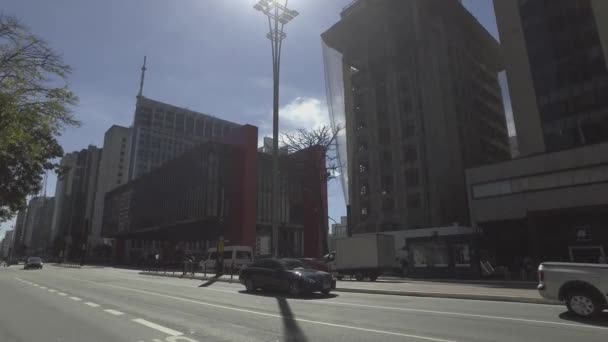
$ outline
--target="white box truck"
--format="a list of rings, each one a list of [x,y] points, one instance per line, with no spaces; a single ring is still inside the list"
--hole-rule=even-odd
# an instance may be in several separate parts
[[[345,275],[360,281],[367,278],[374,282],[382,272],[392,270],[395,264],[395,248],[394,237],[390,235],[372,233],[374,234],[362,234],[354,235],[350,237],[340,238],[336,240],[336,250],[326,256],[330,271],[334,274],[341,280]]]

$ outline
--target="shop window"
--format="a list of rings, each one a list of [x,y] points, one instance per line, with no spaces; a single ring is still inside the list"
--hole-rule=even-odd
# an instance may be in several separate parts
[[[455,244],[452,246],[453,256],[453,261],[456,267],[470,267],[470,254],[469,245],[467,244]]]

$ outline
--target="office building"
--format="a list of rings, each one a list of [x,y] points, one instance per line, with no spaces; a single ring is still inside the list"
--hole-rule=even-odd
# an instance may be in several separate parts
[[[51,238],[52,238],[54,246],[62,246],[62,250],[68,248],[73,249],[76,254],[82,253],[86,245],[91,229],[91,224],[94,210],[95,196],[99,163],[102,155],[102,150],[91,145],[86,149],[66,154],[62,159],[60,164],[67,170],[57,180]],[[54,251],[59,254],[59,250]]]
[[[467,170],[467,178],[471,219],[478,231],[482,232],[482,252],[497,265],[504,266],[517,274],[524,258],[541,261],[599,262],[608,254],[608,127],[608,77],[606,60],[608,43],[608,2],[592,0],[567,1],[563,0],[494,0],[500,39],[502,43],[520,155],[517,159]]]
[[[24,234],[23,243],[26,247],[26,253],[29,255],[45,255],[47,252],[47,248],[51,246],[51,228],[54,210],[54,197],[47,197],[41,196],[31,198],[28,205],[26,218],[24,228]]]
[[[508,136],[502,98],[497,76],[503,68],[499,44],[457,0],[358,0],[342,10],[340,21],[323,34],[327,94],[332,123],[345,126],[346,137],[338,139],[342,171],[348,190],[347,199],[352,209],[352,233],[387,231],[452,225],[456,223],[465,225],[469,223],[464,168],[510,159]]]
[[[19,255],[25,251],[23,245],[23,240],[25,228],[25,224],[27,215],[27,207],[18,212],[15,224],[15,228],[14,230],[12,243],[13,245],[13,252],[15,256]]]
[[[232,130],[241,126],[237,124],[211,116],[157,101],[138,95],[137,100],[134,119],[131,129],[131,137],[129,159],[129,180],[132,180],[154,169],[199,144],[211,139],[216,139],[227,135]]]
[[[219,141],[209,141],[199,145],[152,171],[113,190],[106,194],[102,235],[116,240],[116,254],[120,262],[136,262],[159,252],[165,259],[173,260],[178,249],[204,253],[208,247],[215,247],[221,235],[227,245],[241,245],[253,247],[257,255],[269,256],[272,249],[271,210],[271,155],[257,151],[257,127],[245,125],[234,130]],[[313,148],[281,157],[280,163],[282,174],[280,201],[279,253],[283,256],[297,257],[306,256],[317,257],[321,255],[321,221],[327,219],[327,183],[319,176],[305,172],[300,166],[303,161],[325,159],[317,157],[318,149]],[[319,193],[324,200],[319,202]]]
[[[607,66],[608,46],[608,3],[603,0],[531,0],[527,1],[509,0],[495,0],[494,3],[509,85],[519,149],[522,155],[556,151],[608,141],[608,70]]]
[[[3,238],[0,242],[0,258],[5,260],[9,260],[12,256],[13,246],[13,242],[14,230],[10,230],[5,232],[5,234]]]
[[[127,183],[128,179],[129,144],[130,132],[130,128],[114,125],[104,134],[104,143],[99,168],[95,193],[94,210],[90,238],[89,242],[93,245],[97,245],[101,243],[101,229],[103,217],[104,199],[106,193],[123,184]]]

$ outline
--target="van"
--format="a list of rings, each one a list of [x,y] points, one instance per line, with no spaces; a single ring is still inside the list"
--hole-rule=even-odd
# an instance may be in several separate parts
[[[224,249],[223,256],[224,270],[228,272],[233,264],[235,270],[240,270],[244,266],[250,264],[253,260],[253,248],[246,246],[226,246]],[[207,252],[206,258],[199,263],[200,267],[207,270],[214,270],[216,266],[217,254],[217,248],[209,248]]]

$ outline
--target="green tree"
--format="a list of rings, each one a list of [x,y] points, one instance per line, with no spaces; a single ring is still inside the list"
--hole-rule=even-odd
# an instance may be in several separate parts
[[[25,206],[27,196],[39,192],[44,172],[48,170],[60,171],[59,166],[55,160],[63,155],[63,151],[57,140],[64,128],[79,125],[70,109],[79,101],[74,93],[69,89],[66,82],[71,69],[62,60],[61,56],[51,49],[44,40],[29,32],[29,29],[15,18],[0,14],[0,222],[6,221]]]

